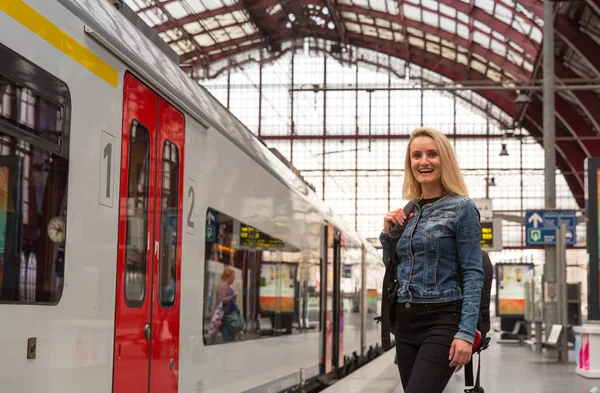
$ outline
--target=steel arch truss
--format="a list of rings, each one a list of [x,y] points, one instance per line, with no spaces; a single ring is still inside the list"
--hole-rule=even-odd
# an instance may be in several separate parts
[[[227,69],[249,61],[265,62],[277,58],[298,41],[311,36],[332,42],[329,50],[334,56],[345,52],[355,46],[387,54],[432,71],[454,81],[472,81],[517,84],[527,84],[541,75],[543,4],[541,0],[496,1],[490,5],[452,0],[384,0],[366,9],[371,2],[350,0],[125,0],[179,54],[181,64],[195,77],[213,77]],[[586,157],[599,156],[600,98],[597,92],[583,90],[557,93],[556,105],[557,129],[557,161],[580,207],[584,207],[583,161]],[[557,83],[578,78],[600,78],[600,4],[599,0],[560,3],[555,13],[556,49],[555,67]],[[517,94],[505,91],[476,91],[479,95],[518,121],[535,137],[542,136],[541,93],[529,94],[532,101],[522,113],[513,102]]]

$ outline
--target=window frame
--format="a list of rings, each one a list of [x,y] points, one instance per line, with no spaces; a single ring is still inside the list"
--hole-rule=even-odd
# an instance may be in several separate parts
[[[68,198],[70,162],[69,155],[71,116],[71,95],[67,84],[63,81],[0,43],[0,75],[6,80],[20,87],[28,89],[34,94],[42,98],[49,103],[57,107],[62,115],[62,126],[58,143],[54,143],[31,132],[36,130],[23,125],[19,125],[5,118],[0,117],[0,132],[10,138],[14,138],[17,145],[24,143],[30,144],[30,149],[38,149],[44,151],[51,156],[55,155],[66,160],[66,185],[65,198]],[[6,300],[0,299],[0,305],[56,306],[61,302],[65,284],[65,272],[67,241],[66,237],[64,242],[60,247],[63,261],[61,267],[62,277],[58,276],[58,270],[53,270],[53,283],[58,277],[62,278],[60,286],[54,289],[56,298],[52,301]],[[23,200],[21,200],[18,236],[22,248],[23,218]],[[46,228],[42,228],[42,237],[46,232]],[[39,267],[40,260],[37,260],[36,272]],[[65,202],[67,210],[69,204]],[[39,276],[39,272],[35,274]]]

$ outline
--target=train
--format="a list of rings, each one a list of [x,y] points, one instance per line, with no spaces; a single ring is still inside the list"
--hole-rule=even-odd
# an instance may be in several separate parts
[[[384,269],[379,252],[318,197],[314,189],[287,162],[255,136],[202,86],[191,79],[137,22],[119,8],[120,2],[105,0],[0,0],[0,320],[0,391],[36,393],[202,393],[299,391],[331,382],[381,353],[379,328],[374,319],[380,311],[381,286]],[[216,307],[216,292],[226,268],[233,270],[237,305],[244,325],[228,342],[210,327]]]

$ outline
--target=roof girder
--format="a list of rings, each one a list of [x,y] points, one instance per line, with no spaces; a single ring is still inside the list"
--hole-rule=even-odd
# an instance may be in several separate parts
[[[490,60],[495,64],[501,67],[504,67],[516,76],[520,76],[524,80],[529,79],[530,73],[526,70],[511,62],[505,58],[486,48],[477,43],[473,42],[471,47],[479,55]],[[407,18],[404,22],[407,26],[411,27],[426,33],[434,35],[468,49],[469,41],[457,35],[442,29],[426,24],[411,20]],[[395,20],[394,15],[375,10],[371,10],[360,7],[343,5],[339,5],[340,10],[359,14],[387,21],[391,23],[402,23],[401,20]],[[408,43],[405,38],[405,43]]]

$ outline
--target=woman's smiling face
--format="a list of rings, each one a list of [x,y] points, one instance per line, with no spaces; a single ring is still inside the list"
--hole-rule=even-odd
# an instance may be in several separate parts
[[[433,139],[426,136],[420,136],[413,139],[410,145],[410,152],[411,166],[414,177],[422,186],[426,185],[431,186],[437,183],[441,183],[441,162],[437,147]]]

